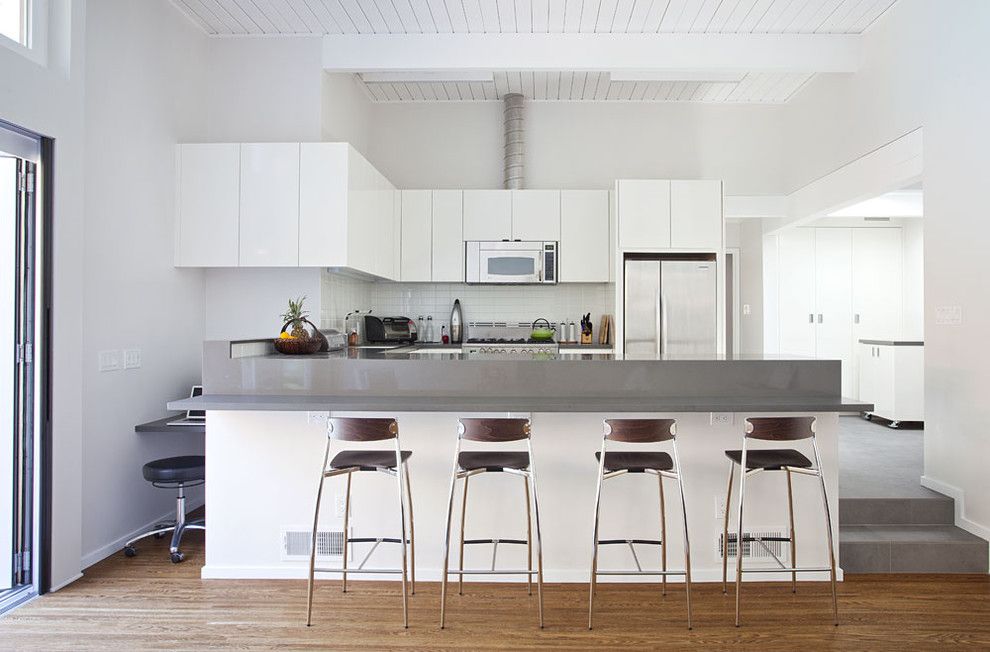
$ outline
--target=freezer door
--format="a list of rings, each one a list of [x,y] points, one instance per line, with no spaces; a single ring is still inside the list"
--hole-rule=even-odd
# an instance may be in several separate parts
[[[716,354],[717,326],[717,282],[715,262],[695,261],[662,261],[661,266],[661,349],[664,355],[683,356],[697,355],[707,356]]]
[[[627,355],[644,356],[658,355],[660,351],[660,260],[626,260],[625,265],[624,304],[624,350]]]

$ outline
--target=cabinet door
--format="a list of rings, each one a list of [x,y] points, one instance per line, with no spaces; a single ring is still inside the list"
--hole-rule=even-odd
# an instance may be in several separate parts
[[[298,230],[299,222],[299,161],[300,147],[298,143],[241,144],[240,197],[240,250],[239,266],[297,266],[299,262]]]
[[[671,184],[670,214],[671,218],[671,247],[676,248],[711,250],[718,250],[722,248],[723,232],[722,193],[722,182],[710,180],[673,180]]]
[[[874,397],[873,401],[875,405],[874,413],[886,419],[897,420],[894,410],[895,380],[895,351],[897,347],[889,346],[875,346],[876,356],[874,360]]]
[[[779,354],[815,357],[815,247],[814,228],[793,228],[781,231],[778,237],[778,306]]]
[[[348,193],[348,145],[344,143],[301,143],[300,150],[299,266],[304,267],[348,267],[347,251]]]
[[[505,190],[464,190],[463,195],[463,240],[468,241],[480,240],[485,241],[498,241],[512,238],[512,212],[511,191]]]
[[[177,211],[175,265],[179,266],[202,267],[232,267],[238,265],[239,179],[240,170],[240,153],[238,144],[191,144],[177,146]]]
[[[561,190],[511,190],[512,216],[512,239],[527,241],[561,241]]]
[[[560,229],[559,282],[608,282],[610,274],[610,237],[609,192],[600,190],[562,190],[560,196],[561,220]]]
[[[400,280],[405,282],[414,281],[432,281],[432,190],[402,190],[400,194],[401,198],[401,265]]]
[[[875,363],[876,359],[876,346],[874,345],[860,343],[857,346],[858,399],[865,402],[875,403],[876,397],[876,367]]]
[[[850,395],[853,391],[852,368],[852,302],[850,288],[852,276],[852,253],[850,228],[815,228],[815,282],[816,357],[824,359],[838,359],[842,361],[842,395]]]
[[[432,281],[437,282],[464,282],[465,277],[464,256],[465,251],[462,222],[463,210],[463,192],[459,190],[437,190],[433,192],[432,209]]]
[[[617,182],[617,202],[619,247],[623,249],[640,250],[653,250],[669,248],[671,244],[671,188],[670,181],[658,180],[622,180]]]
[[[895,338],[900,335],[902,304],[902,241],[900,228],[852,228],[852,296],[856,339],[874,339]]]

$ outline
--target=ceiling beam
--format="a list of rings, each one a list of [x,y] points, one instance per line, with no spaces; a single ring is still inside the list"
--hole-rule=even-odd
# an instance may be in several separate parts
[[[827,72],[840,73],[857,72],[860,63],[861,39],[860,35],[803,34],[482,34],[330,35],[323,38],[323,67],[332,72],[437,71],[514,71],[518,70],[549,71],[567,70],[621,72],[641,74],[647,71],[757,72],[797,73]]]

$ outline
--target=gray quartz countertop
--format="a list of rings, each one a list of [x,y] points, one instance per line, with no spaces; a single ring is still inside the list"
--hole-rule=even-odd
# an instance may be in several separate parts
[[[170,410],[292,411],[318,411],[322,410],[418,412],[493,412],[510,411],[533,412],[721,412],[855,412],[872,410],[874,405],[844,397],[804,396],[772,397],[624,397],[612,396],[590,397],[546,396],[490,397],[468,395],[460,396],[445,396],[429,394],[392,396],[382,395],[271,395],[217,394],[177,400],[167,403]]]
[[[871,339],[860,339],[859,342],[863,344],[879,346],[923,346],[925,342],[918,340],[893,340]]]

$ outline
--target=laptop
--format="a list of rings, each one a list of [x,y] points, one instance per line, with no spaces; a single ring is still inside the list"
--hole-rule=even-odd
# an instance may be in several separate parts
[[[205,410],[188,410],[185,417],[172,420],[166,423],[170,426],[205,426],[206,414]],[[202,385],[195,385],[191,387],[190,398],[203,395],[203,389]]]

